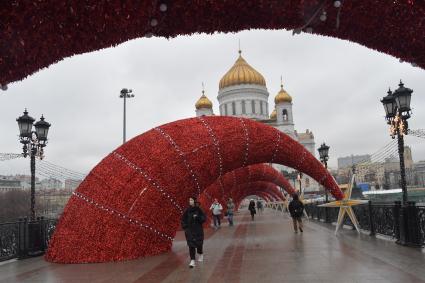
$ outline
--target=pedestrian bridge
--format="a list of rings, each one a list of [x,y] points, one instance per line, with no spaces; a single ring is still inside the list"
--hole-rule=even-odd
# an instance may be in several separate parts
[[[42,257],[4,262],[0,264],[0,282],[88,282],[92,283],[103,282],[425,282],[425,254],[422,250],[396,245],[392,240],[360,234],[351,229],[343,229],[336,237],[333,225],[312,221],[305,221],[304,233],[294,234],[292,227],[292,222],[288,215],[271,209],[266,209],[263,214],[257,214],[255,221],[251,221],[248,211],[244,209],[236,214],[234,227],[228,227],[224,222],[220,230],[206,229],[206,238],[204,246],[205,258],[203,263],[198,263],[194,269],[188,269],[188,250],[182,232],[178,232],[171,251],[164,254],[130,261],[93,264],[58,264],[46,262]]]

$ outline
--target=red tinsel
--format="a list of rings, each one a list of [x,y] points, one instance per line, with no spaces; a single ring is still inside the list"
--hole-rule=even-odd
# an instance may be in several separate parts
[[[226,173],[246,165],[262,163],[277,163],[297,169],[310,176],[328,189],[338,200],[344,196],[333,178],[317,159],[308,152],[301,144],[274,128],[249,119],[218,116],[194,118],[178,121],[164,125],[140,135],[129,141],[104,158],[89,174],[77,189],[66,206],[50,243],[46,256],[47,261],[66,263],[98,262],[124,260],[162,253],[171,248],[173,238],[179,226],[182,212],[188,205],[188,198],[199,194],[198,186],[202,191]]]
[[[35,1],[16,0],[18,1],[0,1],[0,85],[19,80],[66,57],[110,47],[132,39],[149,35],[171,37],[196,33],[233,32],[250,29],[294,29],[305,25],[320,7],[322,1],[312,0],[293,0],[289,1],[273,0],[241,1],[193,1],[189,2],[181,0],[106,1],[88,0],[82,2],[78,0],[60,1],[53,0]],[[327,14],[327,19],[324,23],[315,16],[309,25],[313,28],[313,33],[353,41],[365,46],[391,55],[425,68],[425,1],[420,0],[368,0],[344,1],[340,10],[333,6],[333,1],[329,0],[324,4]],[[166,10],[159,8],[165,3]],[[339,27],[337,27],[339,13]]]
[[[217,198],[220,203],[225,206],[228,198],[232,196],[234,190],[242,184],[255,182],[258,181],[265,181],[273,183],[285,189],[286,192],[292,195],[295,191],[288,181],[283,177],[284,176],[271,166],[266,164],[256,164],[240,168],[227,173],[222,177],[216,180],[213,184],[206,188],[200,200],[201,206],[204,210],[208,211],[212,203],[214,198]],[[209,222],[205,225],[208,226]]]

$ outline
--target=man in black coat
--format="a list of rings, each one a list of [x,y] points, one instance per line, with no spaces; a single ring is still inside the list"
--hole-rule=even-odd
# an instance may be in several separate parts
[[[195,198],[189,198],[189,206],[184,213],[182,217],[181,224],[184,231],[185,231],[185,235],[189,249],[190,258],[190,262],[189,267],[192,268],[195,266],[195,252],[199,253],[198,254],[198,261],[201,262],[203,261],[203,247],[204,233],[202,224],[205,222],[206,218],[204,213],[201,208],[197,204]]]
[[[254,215],[256,214],[255,201],[252,199],[251,198],[248,208],[249,212],[250,210],[252,222],[254,219]]]
[[[296,226],[300,226],[299,227],[300,232],[303,232],[303,226],[301,216],[302,218],[304,207],[303,203],[299,200],[298,194],[294,194],[293,196],[293,200],[290,202],[289,207],[289,211],[291,216],[293,220],[294,232],[298,234],[298,227]]]

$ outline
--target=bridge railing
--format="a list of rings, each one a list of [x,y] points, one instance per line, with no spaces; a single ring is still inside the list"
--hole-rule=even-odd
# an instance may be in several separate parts
[[[408,202],[406,207],[402,207],[401,202],[387,203],[376,203],[370,201],[366,204],[359,205],[352,207],[359,222],[360,230],[369,231],[369,235],[381,234],[393,238],[402,243],[407,243],[407,245],[421,246],[425,246],[425,206],[420,205],[418,206],[413,202]],[[306,204],[305,209],[310,219],[325,222],[333,223],[337,221],[339,209],[338,207],[320,207],[321,201],[316,203]],[[349,218],[345,216],[344,224],[354,227]],[[402,224],[405,229],[400,229]]]
[[[16,258],[24,258],[43,254],[47,248],[50,239],[55,229],[57,220],[55,219],[46,219],[42,217],[39,217],[33,221],[23,218],[16,222],[0,223],[0,261]]]

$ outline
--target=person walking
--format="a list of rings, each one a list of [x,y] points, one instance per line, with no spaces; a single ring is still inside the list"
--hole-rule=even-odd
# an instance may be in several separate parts
[[[202,224],[205,222],[206,218],[204,213],[196,201],[196,198],[192,197],[193,198],[189,198],[189,206],[183,214],[181,221],[181,225],[185,233],[187,244],[189,248],[190,260],[189,267],[191,268],[195,267],[195,254],[197,251],[198,257],[198,261],[201,262],[203,261],[203,247],[204,233]]]
[[[298,195],[294,194],[292,200],[289,205],[289,211],[291,216],[293,220],[294,232],[298,234],[298,227],[301,233],[302,231],[303,233],[303,228],[302,217],[304,209],[304,205],[299,199]]]
[[[213,203],[210,208],[211,212],[212,211],[214,226],[215,229],[217,229],[221,227],[221,214],[223,209],[222,205],[218,202],[217,198],[215,198]]]
[[[251,215],[252,221],[254,220],[254,215],[256,214],[255,201],[252,199],[251,199],[249,204],[248,209],[249,210]]]
[[[233,202],[232,198],[229,198],[227,202],[227,211],[226,211],[229,224],[229,226],[233,226],[234,225],[233,221],[234,209],[235,206]]]
[[[257,208],[260,214],[263,212],[263,205],[261,200],[259,198],[257,201]]]

